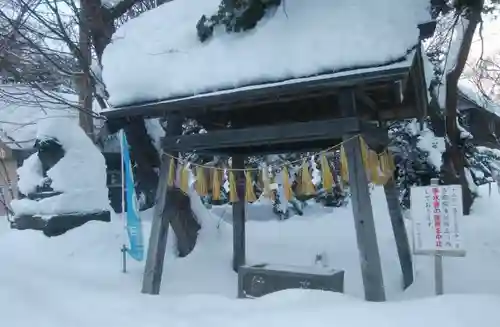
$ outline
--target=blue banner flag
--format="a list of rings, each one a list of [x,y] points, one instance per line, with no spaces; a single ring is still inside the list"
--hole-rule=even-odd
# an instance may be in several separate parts
[[[122,176],[126,197],[126,201],[125,202],[126,206],[124,214],[126,215],[126,228],[130,244],[127,251],[132,258],[138,261],[142,261],[144,257],[144,249],[142,229],[141,221],[137,205],[137,201],[133,176],[128,143],[125,134],[122,129],[121,134],[121,143],[123,171],[124,176]]]

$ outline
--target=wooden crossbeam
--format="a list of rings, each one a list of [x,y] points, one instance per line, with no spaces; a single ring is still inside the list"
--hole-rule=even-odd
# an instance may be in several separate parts
[[[339,139],[347,133],[356,133],[360,131],[360,126],[358,118],[340,118],[329,120],[294,123],[270,126],[257,127],[237,129],[228,129],[210,132],[203,134],[187,135],[174,137],[164,137],[162,144],[164,149],[170,151],[182,152],[191,151],[209,151],[249,147],[254,147],[267,145],[275,147],[279,145],[295,143],[295,142],[331,140]]]

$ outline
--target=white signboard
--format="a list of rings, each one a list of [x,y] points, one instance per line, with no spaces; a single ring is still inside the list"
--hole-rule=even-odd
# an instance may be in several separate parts
[[[432,186],[432,185],[423,187],[411,187],[411,213],[413,229],[413,249],[415,254],[453,256],[464,256],[465,252],[459,227],[459,221],[462,216],[462,206],[461,185]]]

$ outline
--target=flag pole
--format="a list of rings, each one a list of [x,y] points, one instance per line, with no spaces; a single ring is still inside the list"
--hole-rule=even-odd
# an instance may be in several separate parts
[[[124,131],[122,128],[120,132],[120,137],[121,171],[121,210],[122,208],[121,214],[122,220],[124,224],[124,231],[126,231],[126,211],[125,213],[126,208],[125,201],[126,201],[125,190],[125,171],[124,166],[125,168],[124,151],[124,142],[125,136]],[[122,256],[122,272],[125,273],[127,272],[126,261],[126,256],[127,248],[125,242],[123,242],[121,250]]]

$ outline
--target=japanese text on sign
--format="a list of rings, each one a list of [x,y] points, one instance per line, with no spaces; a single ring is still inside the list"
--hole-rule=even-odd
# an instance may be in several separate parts
[[[411,213],[413,225],[413,230],[414,252],[417,254],[427,254],[438,253],[453,255],[463,255],[464,251],[459,226],[459,220],[462,214],[461,185],[449,185],[446,186],[413,187],[411,190]]]

